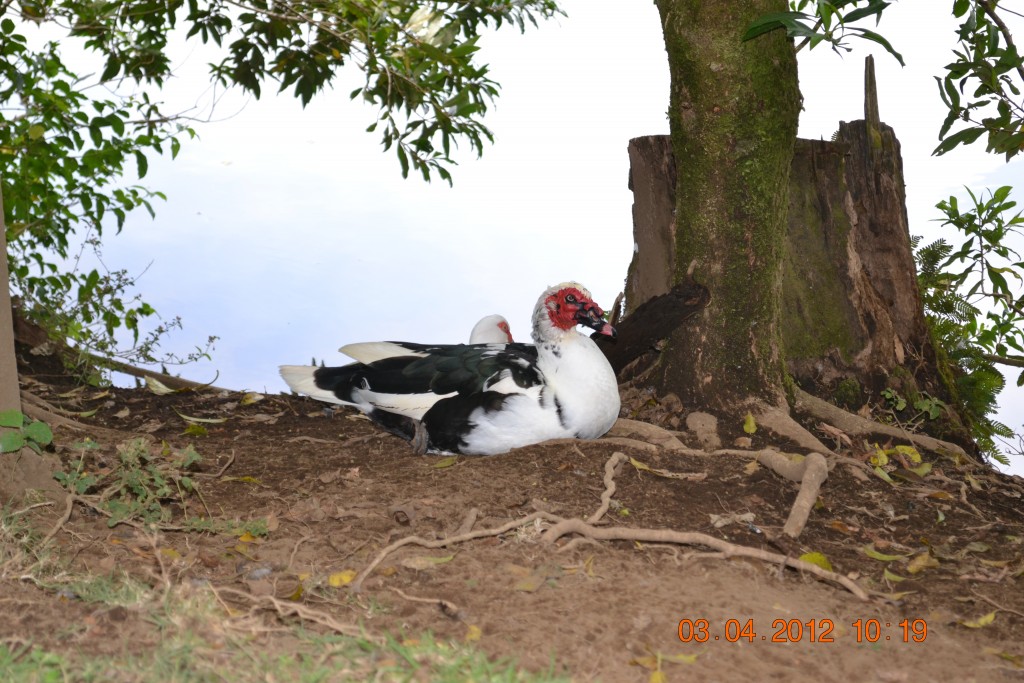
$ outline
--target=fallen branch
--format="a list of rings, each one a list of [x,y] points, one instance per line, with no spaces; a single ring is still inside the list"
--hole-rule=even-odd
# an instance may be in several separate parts
[[[551,543],[568,534],[577,534],[595,540],[620,540],[687,545],[702,545],[718,551],[726,558],[735,557],[748,557],[786,566],[812,574],[818,577],[838,584],[860,599],[867,601],[870,596],[851,579],[808,562],[760,549],[737,545],[706,534],[695,532],[681,532],[663,529],[642,529],[619,527],[595,527],[579,519],[563,519],[544,532],[541,537],[542,542]]]
[[[234,392],[232,390],[214,386],[210,383],[200,383],[156,371],[136,367],[120,361],[85,352],[81,354],[96,364],[141,379],[152,377],[169,388],[181,391],[192,391],[206,389],[219,392],[224,391]]]

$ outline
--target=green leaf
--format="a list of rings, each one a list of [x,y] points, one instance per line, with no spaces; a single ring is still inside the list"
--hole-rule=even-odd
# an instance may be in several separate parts
[[[26,445],[26,441],[22,433],[18,431],[7,431],[0,434],[0,453],[16,452]]]
[[[53,439],[53,434],[51,429],[46,423],[39,421],[35,421],[26,426],[23,431],[25,436],[37,444],[44,446],[50,444]]]
[[[0,427],[21,428],[25,422],[25,416],[18,410],[7,410],[5,411],[0,411]]]
[[[137,165],[138,176],[141,180],[148,173],[148,161],[145,155],[140,151],[136,151],[135,154]]]

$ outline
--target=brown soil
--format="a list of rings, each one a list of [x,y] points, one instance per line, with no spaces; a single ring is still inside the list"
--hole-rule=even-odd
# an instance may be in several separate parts
[[[662,661],[667,681],[994,681],[1024,679],[1024,515],[1021,510],[1022,482],[981,466],[925,455],[935,470],[922,480],[891,485],[848,464],[834,467],[799,541],[777,541],[798,487],[742,457],[677,455],[664,450],[603,441],[547,444],[486,458],[460,457],[455,463],[413,454],[407,444],[346,409],[332,413],[312,400],[277,395],[243,406],[239,394],[206,391],[158,396],[147,390],[88,389],[61,398],[74,385],[33,361],[22,387],[68,410],[100,410],[80,421],[164,441],[175,449],[191,443],[204,458],[197,472],[222,475],[197,478],[205,504],[215,518],[246,520],[271,517],[267,538],[249,542],[221,534],[162,532],[156,538],[126,524],[109,528],[104,517],[79,504],[55,539],[75,570],[102,573],[124,570],[149,582],[158,571],[179,582],[291,599],[371,633],[413,637],[430,630],[436,638],[462,642],[479,628],[478,646],[493,657],[513,657],[527,669],[561,671],[578,680],[645,681],[651,656],[697,655],[691,662]],[[703,532],[737,544],[796,555],[815,551],[876,596],[865,603],[834,584],[765,562],[721,557],[702,548],[614,541],[566,545],[541,541],[542,524],[437,549],[406,545],[386,558],[356,592],[330,586],[330,578],[365,569],[384,546],[409,535],[435,540],[456,533],[472,508],[479,512],[473,530],[496,527],[539,510],[585,519],[600,506],[605,464],[617,450],[654,468],[708,475],[702,481],[660,477],[626,464],[616,476],[617,491],[602,525]],[[0,620],[0,637],[59,651],[108,653],[151,647],[157,637],[151,624],[125,608],[103,609],[23,581],[0,581],[7,618]],[[88,468],[101,472],[113,462],[115,443],[103,443],[86,454]],[[207,436],[186,435],[180,414],[227,421],[206,426]],[[57,430],[57,452],[65,463],[81,455],[69,445],[79,436]],[[38,528],[51,529],[62,511],[56,506],[33,509]],[[288,644],[270,628],[263,637],[268,651]],[[907,558],[884,562],[863,552],[866,547]],[[914,573],[913,559],[930,550],[934,563]],[[753,515],[716,529],[712,516]],[[923,642],[914,642],[907,629],[928,628]],[[203,504],[193,496],[188,513],[197,514]],[[758,433],[753,448],[772,443]],[[886,580],[885,569],[905,581]],[[864,459],[856,447],[846,455]]]

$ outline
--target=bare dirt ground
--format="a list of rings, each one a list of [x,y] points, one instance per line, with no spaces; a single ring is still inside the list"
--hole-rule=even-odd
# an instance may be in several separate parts
[[[152,584],[157,576],[176,584],[215,589],[227,615],[276,599],[259,639],[265,650],[288,653],[288,633],[273,626],[302,616],[282,616],[280,605],[296,605],[373,635],[412,638],[429,631],[439,640],[473,644],[493,657],[513,657],[525,670],[551,670],[580,681],[736,681],[995,681],[1024,679],[1024,521],[1022,480],[930,453],[923,454],[934,470],[922,479],[891,484],[846,463],[832,469],[802,535],[794,542],[779,539],[798,486],[740,456],[678,455],[655,446],[606,440],[540,445],[489,458],[420,456],[351,411],[324,412],[324,403],[277,395],[243,406],[242,394],[209,391],[156,395],[146,389],[79,389],[51,370],[25,367],[23,388],[70,412],[98,411],[78,421],[152,439],[154,452],[193,445],[203,458],[194,475],[201,492],[175,513],[231,520],[268,520],[269,533],[261,537],[108,526],[106,517],[79,503],[54,537],[70,568],[96,574],[124,572]],[[836,584],[762,560],[722,556],[703,547],[623,541],[570,542],[572,535],[547,543],[545,520],[444,547],[402,546],[373,565],[384,547],[413,534],[427,541],[499,527],[537,512],[587,519],[601,504],[606,464],[616,451],[654,468],[699,476],[687,479],[659,476],[627,462],[618,470],[610,507],[597,526],[701,532],[736,544],[794,556],[816,551],[872,595],[866,602]],[[26,581],[0,581],[0,639],[50,650],[110,654],[153,647],[158,637],[155,626],[129,609],[106,609]],[[85,470],[102,475],[114,466],[117,444],[101,436],[88,452],[71,446],[83,435],[57,429],[55,444],[64,464],[85,457]],[[52,529],[64,511],[57,505],[33,509],[38,528]],[[750,445],[796,449],[759,431]],[[873,449],[857,443],[846,455],[863,460]],[[191,428],[182,415],[223,421]],[[352,577],[373,568],[354,592]],[[727,444],[742,432],[722,435]],[[324,627],[305,618],[309,630]]]

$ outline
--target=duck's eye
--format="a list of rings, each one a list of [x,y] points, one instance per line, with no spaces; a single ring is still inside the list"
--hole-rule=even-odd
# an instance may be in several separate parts
[[[572,304],[577,303],[577,298],[572,294],[567,294],[565,298],[566,303],[568,303]]]

